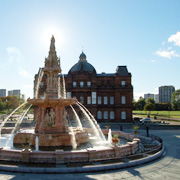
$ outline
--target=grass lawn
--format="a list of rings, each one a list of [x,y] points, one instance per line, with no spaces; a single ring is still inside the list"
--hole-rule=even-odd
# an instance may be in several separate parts
[[[180,118],[180,111],[151,111],[150,113],[150,117],[151,116],[157,115],[155,116],[159,117],[157,116],[162,117],[167,117],[176,118]],[[150,111],[145,111],[133,110],[133,115],[139,115],[145,117],[146,117],[149,112]]]

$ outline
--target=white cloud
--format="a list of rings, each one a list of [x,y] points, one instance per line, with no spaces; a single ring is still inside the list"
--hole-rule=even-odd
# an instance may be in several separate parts
[[[23,57],[19,49],[17,48],[12,47],[8,47],[7,49],[6,47],[6,50],[8,54],[9,59],[8,59],[10,63],[15,62],[16,63],[20,63],[22,61]]]
[[[163,50],[158,50],[158,52],[157,50],[155,54],[165,58],[167,58],[171,59],[173,57],[180,57],[180,55],[176,53],[177,52],[173,50],[169,51]]]
[[[23,77],[26,78],[32,78],[32,75],[25,70],[26,69],[19,68],[19,70],[18,74]]]
[[[178,33],[172,35],[168,38],[168,42],[175,42],[173,43],[177,46],[180,46],[180,32],[176,32]]]

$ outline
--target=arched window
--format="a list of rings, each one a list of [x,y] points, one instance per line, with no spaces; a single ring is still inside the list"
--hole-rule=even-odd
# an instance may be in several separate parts
[[[97,113],[97,119],[102,119],[102,113],[103,112],[99,111]]]
[[[121,119],[126,119],[126,112],[124,111],[122,112],[121,113]]]
[[[114,119],[114,111],[110,111],[110,119]]]
[[[108,119],[108,112],[106,111],[104,111],[104,119]]]

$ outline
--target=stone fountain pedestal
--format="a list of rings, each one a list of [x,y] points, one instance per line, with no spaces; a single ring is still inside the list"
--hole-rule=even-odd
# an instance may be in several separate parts
[[[13,142],[14,145],[17,145],[27,143],[27,142],[34,146],[35,144],[35,137],[38,136],[39,140],[39,147],[53,147],[68,146],[72,146],[72,142],[73,138],[76,142],[77,146],[78,146],[82,143],[87,143],[89,139],[88,134],[85,129],[83,129],[73,128],[70,132],[70,127],[68,127],[67,115],[64,109],[67,106],[75,104],[78,101],[75,99],[66,99],[61,98],[57,99],[28,99],[28,102],[38,107],[37,116],[37,123],[35,127],[34,132],[29,132],[23,129],[18,132],[15,136]]]

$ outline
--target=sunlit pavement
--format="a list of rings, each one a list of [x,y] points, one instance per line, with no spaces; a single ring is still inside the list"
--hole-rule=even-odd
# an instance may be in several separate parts
[[[34,174],[16,173],[0,172],[0,180],[6,180],[11,179],[16,180],[14,179],[21,180],[31,180],[29,179],[35,180],[39,180],[70,179],[104,179],[102,180],[111,179],[149,179],[153,180],[155,179],[160,180],[164,179],[168,180],[169,179],[173,180],[180,179],[180,131],[178,130],[165,130],[157,131],[159,130],[155,130],[150,132],[151,133],[159,136],[163,139],[166,150],[166,154],[161,158],[153,162],[143,165],[130,168],[113,171],[95,173],[67,174]]]

